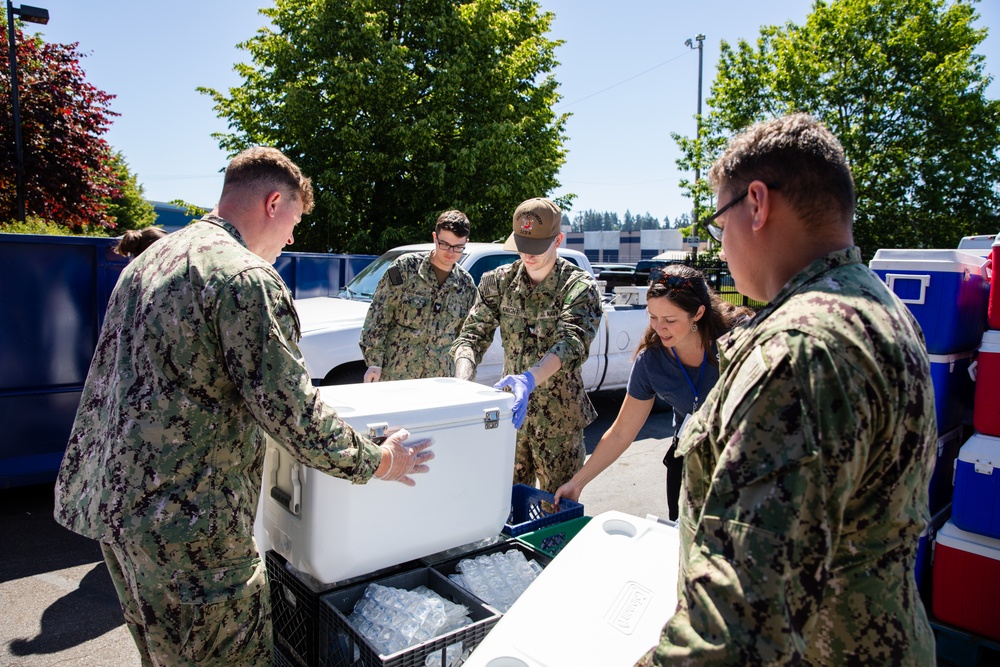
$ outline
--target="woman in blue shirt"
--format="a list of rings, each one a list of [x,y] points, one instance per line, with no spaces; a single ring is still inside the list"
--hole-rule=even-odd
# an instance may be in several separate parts
[[[725,302],[709,287],[701,271],[682,265],[671,265],[651,271],[649,287],[646,297],[649,326],[637,349],[625,397],[616,420],[605,433],[582,469],[556,491],[556,501],[564,497],[577,502],[584,487],[617,459],[631,444],[643,426],[657,396],[671,405],[674,413],[674,438],[663,460],[667,470],[667,497],[669,518],[676,521],[684,460],[673,455],[677,440],[687,417],[695,411],[719,378],[718,357],[715,341],[734,326],[747,320],[754,313],[745,308],[737,308]]]

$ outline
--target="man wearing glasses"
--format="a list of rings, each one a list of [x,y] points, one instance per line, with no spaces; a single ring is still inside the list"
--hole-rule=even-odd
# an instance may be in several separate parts
[[[518,430],[513,483],[536,485],[552,494],[584,465],[585,453],[583,429],[596,418],[596,412],[587,395],[581,373],[602,316],[602,305],[597,285],[591,274],[558,256],[557,250],[564,237],[560,230],[562,214],[556,203],[544,198],[532,198],[519,205],[513,215],[513,232],[503,247],[519,252],[519,260],[482,275],[478,298],[453,347],[458,377],[471,380],[499,325],[504,353],[504,376],[495,388],[509,388],[515,395],[513,423]]]
[[[720,340],[721,369],[718,383],[682,433],[677,451],[686,459],[680,517],[681,545],[678,612],[664,626],[659,645],[638,662],[642,665],[935,665],[934,638],[913,577],[918,537],[928,521],[928,485],[936,454],[936,422],[928,359],[920,330],[910,312],[862,262],[851,231],[856,199],[851,172],[838,139],[809,115],[797,114],[754,125],[735,137],[709,173],[722,207],[708,221],[739,292],[768,303],[747,326]]]
[[[470,223],[465,214],[457,210],[448,210],[439,216],[432,236],[435,246],[430,253],[410,253],[397,258],[382,277],[375,291],[360,338],[360,345],[368,368],[364,377],[364,382],[370,382],[435,377],[452,377],[455,372],[450,348],[476,297],[476,285],[470,274],[456,263],[463,253],[470,234]]]

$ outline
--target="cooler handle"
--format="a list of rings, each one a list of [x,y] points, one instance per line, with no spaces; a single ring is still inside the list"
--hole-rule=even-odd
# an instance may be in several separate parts
[[[925,303],[926,289],[930,284],[931,275],[895,274],[887,273],[885,279],[888,288],[895,293],[894,286],[896,280],[920,280],[920,296],[916,299],[908,299],[900,297],[900,301],[905,304],[912,304],[921,305]]]
[[[970,377],[973,382],[977,382],[977,370],[978,360],[974,361],[968,366],[967,370]]]
[[[280,454],[277,448],[272,447],[267,450],[270,468],[268,495],[285,509],[294,515],[299,515],[301,508],[301,482],[299,477],[300,465],[296,463],[291,464],[291,481],[293,489],[291,494],[280,488],[277,481],[280,462]]]

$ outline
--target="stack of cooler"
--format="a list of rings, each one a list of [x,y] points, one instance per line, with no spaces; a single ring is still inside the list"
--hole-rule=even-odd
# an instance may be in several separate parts
[[[516,432],[511,421],[512,394],[450,377],[320,388],[320,395],[354,429],[377,439],[402,426],[410,432],[410,441],[432,437],[435,456],[428,473],[416,477],[416,487],[375,479],[361,486],[302,465],[280,444],[267,438],[262,495],[255,530],[258,547],[265,552],[271,590],[276,663],[306,667],[341,664],[328,648],[335,632],[324,624],[329,599],[344,605],[373,581],[408,588],[425,585],[448,600],[468,606],[473,624],[389,656],[381,656],[355,632],[351,648],[365,655],[362,664],[381,666],[409,660],[422,664],[429,655],[443,659],[447,648],[460,641],[472,648],[499,619],[499,612],[481,603],[417,558],[498,536],[509,518]],[[350,634],[350,627],[338,627],[338,632]],[[342,664],[356,664],[352,656]]]
[[[954,466],[954,499],[951,519],[938,531],[934,548],[933,587],[933,613],[939,620],[994,640],[1000,640],[1000,546],[1000,469],[1000,285],[991,283],[987,308],[989,329],[982,336],[977,357],[970,370],[975,382],[973,421],[975,432],[962,446]],[[995,242],[992,253],[994,267],[1000,266],[999,247]]]
[[[969,371],[974,364],[973,359],[983,339],[990,293],[985,257],[950,249],[884,249],[876,252],[869,266],[908,307],[922,328],[930,362],[938,430],[937,458],[929,488],[931,523],[921,536],[917,554],[915,578],[925,602],[933,598],[933,609],[937,614],[939,594],[936,582],[941,568],[935,561],[932,576],[931,567],[933,548],[949,530],[947,521],[953,512],[953,483],[954,467],[963,449],[969,412],[973,402],[972,382]],[[941,619],[957,624],[955,619]]]

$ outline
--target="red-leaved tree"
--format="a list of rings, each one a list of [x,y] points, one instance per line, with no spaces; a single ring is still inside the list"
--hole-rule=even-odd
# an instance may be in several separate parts
[[[110,199],[119,196],[123,185],[113,169],[113,152],[102,136],[110,127],[110,117],[119,115],[107,107],[114,96],[99,90],[85,80],[76,43],[66,45],[43,42],[38,36],[27,36],[15,26],[26,212],[70,227],[115,226],[105,215]],[[16,217],[16,159],[9,65],[5,61],[0,76],[0,221],[11,220]],[[0,45],[8,45],[7,25],[0,26]]]

